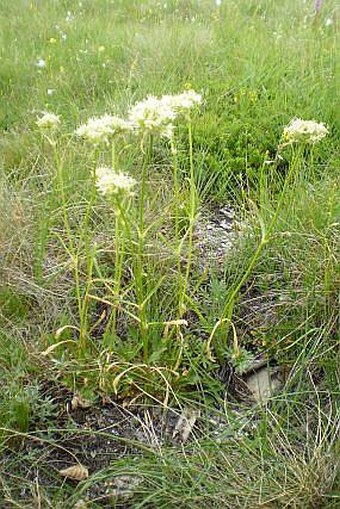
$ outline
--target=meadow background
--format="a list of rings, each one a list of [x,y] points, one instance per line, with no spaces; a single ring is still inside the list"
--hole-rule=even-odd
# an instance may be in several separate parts
[[[339,79],[339,33],[337,1],[323,0],[317,13],[313,0],[148,0],[0,0],[0,455],[0,507],[5,508],[165,507],[258,508],[335,508],[339,503]],[[117,140],[114,165],[137,180],[136,196],[123,203],[130,220],[128,230],[114,203],[97,193],[92,181],[96,165],[112,164],[112,147],[90,147],[74,133],[89,118],[109,114],[125,118],[130,107],[150,95],[177,94],[191,89],[202,95],[202,104],[176,128],[176,152],[168,140],[156,139],[149,153],[134,137]],[[195,226],[207,210],[211,217],[225,205],[232,210],[243,234],[235,234],[232,246],[218,264],[196,248]],[[250,403],[236,386],[247,364],[259,356],[278,366],[284,387],[265,402]],[[330,133],[314,147],[281,147],[283,130],[294,117],[326,123]],[[175,444],[159,432],[159,422],[170,408],[178,416],[189,408],[197,421],[185,443]],[[60,116],[60,127],[50,135],[42,132],[35,122],[47,111]],[[71,465],[85,465],[89,471],[77,481],[59,473]],[[141,203],[142,171],[147,171],[146,193]],[[138,226],[143,203],[143,236]]]

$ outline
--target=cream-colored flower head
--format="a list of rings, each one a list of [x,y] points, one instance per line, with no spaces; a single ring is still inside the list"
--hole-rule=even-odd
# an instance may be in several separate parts
[[[202,96],[193,90],[189,90],[180,94],[168,95],[163,96],[161,100],[165,104],[172,108],[174,111],[179,113],[187,111],[196,106],[200,105],[202,102]]]
[[[135,131],[143,133],[147,132],[165,137],[171,137],[173,132],[173,121],[176,117],[176,114],[173,108],[165,102],[153,96],[149,96],[144,100],[135,104],[129,111],[129,120],[132,126]]]
[[[173,136],[174,128],[174,122],[180,113],[184,113],[195,106],[201,104],[202,100],[202,96],[191,89],[180,94],[174,95],[165,95],[160,98],[153,96],[149,96],[144,100],[135,104],[129,111],[129,120],[134,130],[140,133],[151,132],[149,133],[158,134],[163,137],[170,138]]]
[[[60,123],[60,118],[59,116],[52,113],[46,112],[44,112],[43,116],[37,119],[36,124],[40,129],[49,130],[56,129]]]
[[[113,136],[120,133],[126,132],[131,129],[129,123],[119,117],[113,116],[107,114],[103,116],[98,118],[90,118],[87,123],[82,125],[76,130],[76,134],[80,137],[93,144],[97,144],[108,143],[109,139]]]
[[[96,186],[99,192],[105,196],[115,195],[122,194],[129,196],[133,195],[132,189],[137,184],[136,180],[122,172],[117,172],[110,167],[99,167],[95,170],[96,178]]]
[[[298,142],[314,144],[324,138],[329,132],[327,128],[324,123],[319,123],[313,120],[303,120],[298,118],[294,118],[283,130],[283,143],[286,144],[298,143]]]

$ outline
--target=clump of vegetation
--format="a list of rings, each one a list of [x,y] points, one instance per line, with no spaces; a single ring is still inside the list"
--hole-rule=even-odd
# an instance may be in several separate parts
[[[6,22],[1,38],[2,60],[1,79],[0,272],[0,382],[1,504],[5,507],[302,507],[337,507],[339,428],[339,335],[339,248],[338,127],[332,106],[337,92],[335,76],[335,49],[338,36],[335,2],[316,6],[290,1],[138,1],[22,2],[19,15],[13,3],[6,2]],[[270,386],[251,392],[249,378],[259,376],[258,362],[265,377],[275,369],[279,375],[278,393]]]

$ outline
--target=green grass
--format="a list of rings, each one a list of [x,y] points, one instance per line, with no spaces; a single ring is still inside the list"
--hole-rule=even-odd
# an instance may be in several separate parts
[[[0,25],[0,452],[5,466],[0,475],[0,507],[71,508],[99,483],[123,474],[140,478],[131,501],[108,502],[107,507],[334,508],[339,504],[339,256],[339,101],[337,70],[339,31],[336,0],[324,2],[318,16],[313,13],[313,1],[223,0],[219,8],[213,0],[157,0],[1,1]],[[74,437],[88,437],[71,419],[61,422],[63,397],[50,397],[51,386],[62,394],[80,394],[93,402],[111,398],[179,409],[187,405],[201,408],[200,425],[187,444],[180,447],[165,443],[155,449],[133,439],[124,439],[128,453],[91,472],[90,478],[77,484],[61,480],[47,450],[71,450]],[[169,142],[155,137],[148,147],[133,135],[116,139],[115,166],[137,179],[136,195],[124,201],[108,200],[96,193],[92,176],[97,165],[112,164],[112,147],[92,148],[73,134],[89,117],[110,114],[125,117],[131,106],[149,95],[175,94],[190,89],[202,94],[203,104],[176,128],[176,156]],[[277,362],[287,379],[283,390],[266,404],[246,409],[226,396],[217,372],[227,363],[237,368],[258,352]],[[222,265],[202,271],[193,228],[201,212],[229,204],[247,227]],[[294,116],[326,123],[330,133],[310,150],[279,149],[283,130]],[[49,138],[35,125],[44,110],[60,115],[60,129]],[[215,435],[211,419],[215,414],[227,421],[222,434]],[[104,429],[93,432],[96,440],[108,439]],[[87,507],[103,507],[103,501],[91,499]]]

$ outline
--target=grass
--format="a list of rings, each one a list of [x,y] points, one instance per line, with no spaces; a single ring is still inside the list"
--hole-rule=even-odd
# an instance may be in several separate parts
[[[0,475],[0,507],[99,507],[334,508],[339,504],[339,149],[337,70],[338,10],[333,0],[324,3],[316,16],[312,2],[224,0],[218,8],[213,0],[188,0],[16,1],[2,0],[0,47],[0,248],[0,402],[0,451],[4,467]],[[105,113],[126,117],[130,106],[150,95],[160,96],[192,89],[202,94],[203,104],[178,122],[173,143],[157,137],[142,140],[130,135],[117,137],[114,147],[93,148],[73,134],[82,122]],[[226,368],[238,372],[259,354],[278,365],[285,380],[284,388],[265,403],[250,406],[227,391],[221,373]],[[202,214],[226,205],[233,208],[243,227],[227,257],[218,265],[199,252],[195,231]],[[157,415],[190,407],[201,411],[188,442],[179,446],[166,439],[158,443]],[[279,148],[284,128],[294,116],[326,123],[330,134],[311,148]],[[92,175],[97,165],[112,165],[136,179],[136,195],[109,200],[97,193]],[[113,400],[131,408],[129,427],[142,426],[148,443],[119,428],[114,441],[108,425],[106,403]],[[91,466],[89,478],[78,483],[64,480],[57,471],[77,461]],[[60,115],[60,128],[52,134],[41,133],[35,122],[44,110]],[[106,495],[107,483],[124,477],[134,486],[129,498]],[[76,394],[91,405],[80,421],[69,409]],[[104,448],[109,439],[113,451]]]

